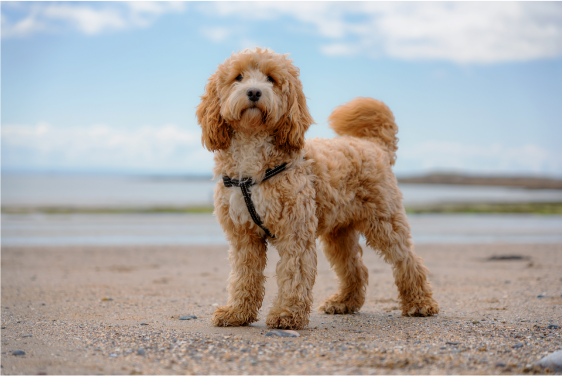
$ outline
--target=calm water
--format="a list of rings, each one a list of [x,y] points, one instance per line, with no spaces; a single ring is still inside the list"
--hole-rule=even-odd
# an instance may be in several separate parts
[[[27,215],[4,215],[2,217],[2,246],[51,245],[175,245],[198,244],[226,244],[223,233],[214,216],[210,214],[106,214],[89,215],[85,214],[61,215],[35,214]],[[562,221],[560,215],[540,215],[454,214],[411,214],[409,218],[415,243],[561,243],[561,231]]]
[[[51,245],[125,245],[226,244],[222,231],[214,217],[208,214],[93,214],[54,215],[40,214],[16,215],[3,214],[1,220],[2,246]],[[2,206],[53,206],[132,207],[212,205],[214,181],[160,178],[46,175],[3,175],[2,180]],[[415,243],[486,243],[497,242],[520,243],[561,243],[561,216],[473,214],[414,214],[409,216]],[[447,202],[561,202],[561,190],[528,190],[515,188],[404,184],[400,186],[403,193],[405,205]]]
[[[120,207],[183,206],[196,205],[212,205],[215,181],[207,180],[192,180],[173,178],[124,177],[116,176],[27,175],[3,175],[1,184],[2,188],[2,206],[57,206]],[[562,190],[529,190],[518,188],[479,186],[401,184],[405,205],[438,203],[445,202],[561,202]]]

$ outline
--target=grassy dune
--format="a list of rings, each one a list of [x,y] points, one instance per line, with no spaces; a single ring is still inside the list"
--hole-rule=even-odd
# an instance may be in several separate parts
[[[476,176],[452,174],[441,174],[437,173],[428,175],[416,177],[402,177],[398,178],[398,183],[417,184],[435,184],[458,185],[498,186],[513,187],[518,187],[528,189],[562,189],[562,183],[561,179],[544,178],[536,177],[524,177],[492,176]]]
[[[555,202],[553,203],[457,203],[441,204],[426,206],[420,206],[406,207],[407,213],[508,213],[548,214],[562,214],[562,202]]]
[[[195,206],[191,207],[155,207],[137,208],[133,207],[129,208],[106,208],[102,207],[98,208],[80,207],[35,207],[31,208],[13,207],[2,207],[2,213],[9,214],[28,214],[33,213],[56,214],[136,214],[159,213],[192,213],[196,214],[201,213],[212,213],[214,209],[213,206]]]
[[[562,214],[562,206],[561,202],[555,202],[551,203],[460,203],[440,204],[424,206],[406,206],[407,213],[518,213],[541,214]],[[213,206],[191,206],[189,207],[166,207],[128,208],[99,208],[77,207],[42,207],[26,208],[18,207],[2,207],[2,213],[9,214],[26,214],[33,213],[56,214],[125,214],[129,213],[134,214],[159,213],[190,213],[194,214],[203,213],[213,213]]]

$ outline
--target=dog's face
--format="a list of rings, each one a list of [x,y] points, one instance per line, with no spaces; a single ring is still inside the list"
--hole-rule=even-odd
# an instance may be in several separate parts
[[[299,71],[285,55],[277,54],[270,50],[257,48],[252,50],[247,50],[234,54],[222,64],[209,80],[196,114],[202,129],[202,143],[211,151],[228,149],[233,132],[254,133],[260,131],[265,131],[271,134],[277,147],[288,152],[301,149],[304,144],[304,134],[313,121],[308,111],[299,76]]]

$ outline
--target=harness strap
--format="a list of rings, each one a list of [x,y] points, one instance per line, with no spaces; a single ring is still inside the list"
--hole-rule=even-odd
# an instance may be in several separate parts
[[[256,184],[251,178],[244,178],[240,180],[232,179],[225,175],[222,177],[224,184],[224,186],[228,188],[233,186],[240,187],[248,210],[251,217],[255,224],[261,228],[270,238],[275,238],[266,227],[263,226],[263,223],[256,211],[251,198],[251,194],[249,190],[249,187]],[[285,170],[287,163],[282,164],[266,171],[265,176],[262,182],[280,173]]]

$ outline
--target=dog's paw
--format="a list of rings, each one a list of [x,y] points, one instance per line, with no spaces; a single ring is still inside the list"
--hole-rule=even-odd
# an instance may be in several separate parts
[[[402,311],[402,316],[415,316],[422,317],[434,315],[439,313],[439,308],[437,302],[433,298],[429,297],[419,302],[411,302],[403,306]]]
[[[232,307],[228,306],[221,306],[223,307],[218,307],[216,311],[215,311],[211,320],[212,324],[216,326],[245,326],[257,321],[256,316],[250,313],[242,311],[237,310]]]
[[[304,328],[308,325],[309,321],[308,315],[302,315],[290,312],[286,310],[280,309],[272,309],[268,315],[266,322],[266,325],[271,328],[278,329],[286,329],[299,330]]]
[[[359,311],[363,304],[363,299],[342,299],[337,293],[323,302],[321,306],[317,307],[319,311],[324,312],[328,314],[351,314]]]

